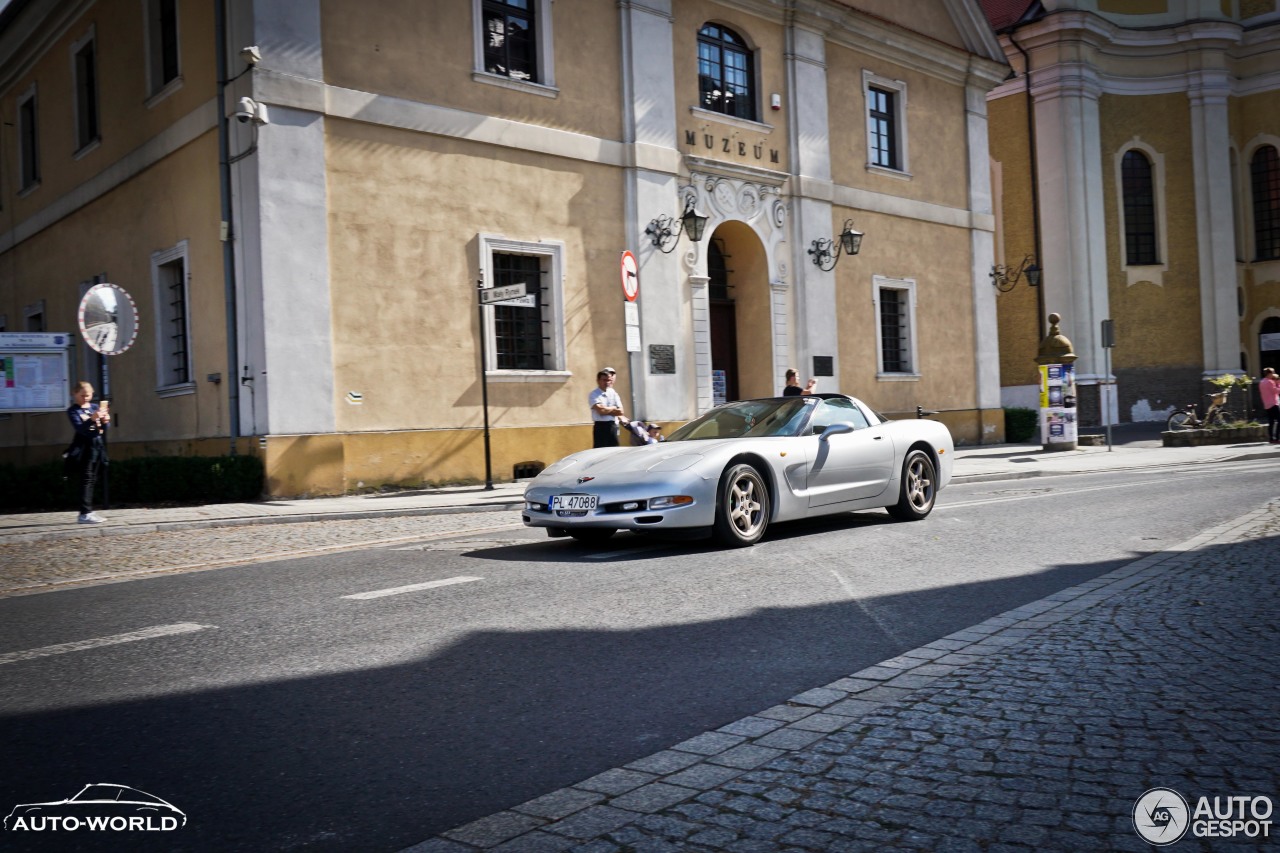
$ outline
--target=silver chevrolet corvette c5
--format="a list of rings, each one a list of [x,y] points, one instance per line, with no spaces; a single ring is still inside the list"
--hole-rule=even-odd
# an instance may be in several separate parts
[[[619,529],[672,534],[710,534],[727,546],[747,546],[759,541],[770,523],[883,507],[897,520],[921,520],[930,514],[938,492],[951,478],[954,444],[947,427],[929,420],[886,420],[855,398],[837,393],[747,400],[720,405],[675,431],[666,442],[638,447],[600,448],[573,453],[543,470],[525,489],[523,519],[526,526],[546,528],[552,537],[571,536],[583,542],[604,541]]]

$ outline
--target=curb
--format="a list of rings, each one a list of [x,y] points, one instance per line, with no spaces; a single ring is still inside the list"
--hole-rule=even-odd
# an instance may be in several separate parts
[[[7,534],[0,534],[0,544],[92,537],[130,535],[214,528],[314,522],[321,521],[340,521],[381,518],[459,514],[515,510],[523,507],[523,501],[474,505],[414,508],[390,510],[359,510],[323,513],[313,513],[267,516],[233,517],[184,521],[145,523],[121,523],[119,527],[111,525]]]

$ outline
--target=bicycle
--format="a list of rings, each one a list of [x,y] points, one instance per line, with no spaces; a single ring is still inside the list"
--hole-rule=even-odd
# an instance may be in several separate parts
[[[1199,417],[1198,406],[1194,403],[1188,404],[1184,410],[1176,411],[1170,415],[1167,421],[1168,431],[1224,427],[1239,420],[1237,416],[1225,408],[1229,393],[1229,389],[1205,396],[1211,397],[1211,402],[1203,418]]]

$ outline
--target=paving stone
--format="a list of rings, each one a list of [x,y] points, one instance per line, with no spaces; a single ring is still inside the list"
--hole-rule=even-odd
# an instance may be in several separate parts
[[[849,718],[844,716],[827,714],[819,712],[796,722],[791,724],[790,728],[795,729],[827,733],[833,732],[850,724]]]
[[[782,721],[760,717],[748,717],[722,727],[716,731],[733,735],[739,735],[749,738],[758,737],[775,730],[784,725]]]
[[[800,706],[778,705],[757,713],[755,716],[779,720],[786,722],[794,722],[817,712],[817,708],[813,706]]]
[[[744,744],[725,751],[708,759],[708,763],[716,764],[743,769],[752,769],[760,766],[784,754],[784,750],[763,747],[755,744]]]
[[[746,737],[718,732],[708,732],[675,745],[672,749],[702,755],[713,755],[724,751],[745,741]]]
[[[578,790],[569,788],[556,791],[514,807],[514,811],[521,812],[551,819],[558,819],[586,807],[597,803],[604,799],[603,794],[590,791]]]
[[[574,847],[576,842],[572,839],[539,831],[534,831],[510,840],[493,849],[492,853],[560,853]]]
[[[826,688],[815,688],[790,698],[789,702],[796,705],[821,707],[846,699],[848,694],[843,691]]]
[[[694,796],[698,792],[692,789],[656,781],[610,800],[610,804],[616,808],[639,812],[655,812]]]
[[[544,819],[529,815],[508,811],[497,813],[449,831],[442,834],[448,839],[474,845],[480,847],[493,847],[516,836],[521,835],[546,823]]]
[[[700,790],[713,788],[739,776],[744,771],[740,769],[725,766],[702,763],[667,776],[662,781],[667,783]]]
[[[601,790],[605,793],[621,793],[652,780],[657,775],[664,775],[684,768],[703,760],[700,756],[688,753],[666,750],[630,763],[625,767],[629,770],[642,772],[646,777],[621,790],[605,790],[599,787],[591,787],[592,790]],[[592,778],[597,780],[606,777],[610,780],[608,784],[612,784],[611,774],[622,772],[617,770],[611,770]],[[581,782],[577,787],[585,787]]]
[[[576,813],[564,819],[547,825],[544,830],[575,838],[585,840],[611,832],[635,820],[638,815],[634,812],[603,805],[597,805]]]

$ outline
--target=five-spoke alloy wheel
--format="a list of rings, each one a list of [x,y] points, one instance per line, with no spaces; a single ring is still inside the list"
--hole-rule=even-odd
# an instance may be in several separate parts
[[[913,521],[922,519],[929,515],[935,502],[937,483],[936,468],[932,459],[927,452],[917,449],[909,452],[903,466],[900,500],[896,505],[887,508],[891,516],[901,521]]]
[[[770,495],[762,477],[754,466],[747,464],[736,464],[727,469],[721,479],[719,497],[713,529],[714,536],[721,544],[733,547],[741,547],[753,544],[762,537],[768,525],[770,510]]]

